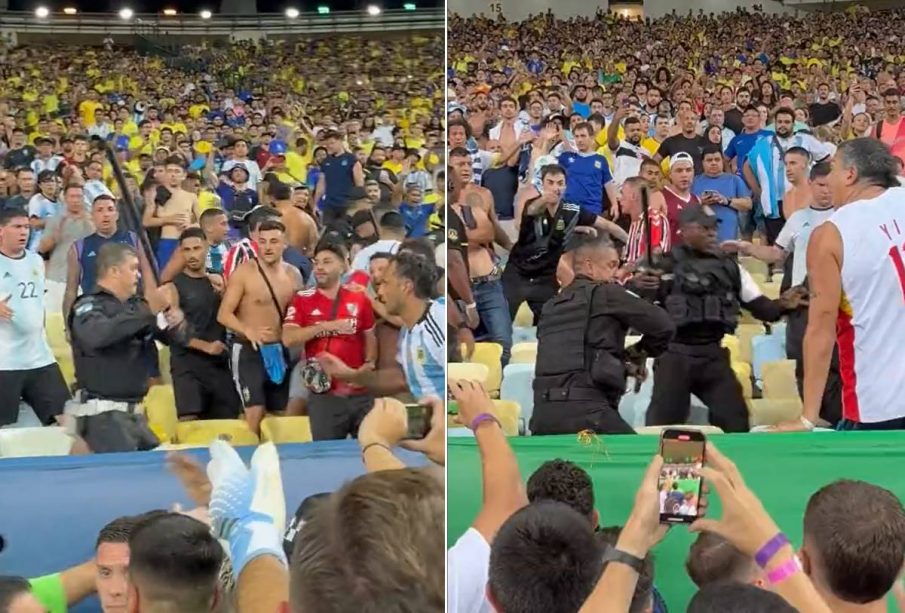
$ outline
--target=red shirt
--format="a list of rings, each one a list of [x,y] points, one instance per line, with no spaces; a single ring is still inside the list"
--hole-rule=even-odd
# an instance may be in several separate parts
[[[647,245],[646,230],[642,218],[640,218],[631,222],[628,232],[628,238],[624,254],[626,263],[631,264],[645,257],[647,252]],[[670,238],[669,231],[671,226],[666,217],[653,209],[649,214],[651,233],[652,251],[656,254],[663,254],[670,251]]]
[[[228,251],[224,259],[223,266],[223,274],[224,280],[228,280],[231,275],[238,267],[238,266],[246,261],[256,258],[258,254],[258,244],[250,239],[246,238],[233,245]]]
[[[670,187],[666,186],[661,190],[665,200],[667,208],[667,217],[669,225],[670,235],[670,245],[674,246],[680,243],[679,232],[679,214],[684,207],[693,204],[699,204],[699,200],[697,196],[689,193],[688,199],[684,199],[674,193]]]
[[[355,333],[350,335],[328,334],[314,338],[305,344],[305,359],[312,359],[323,353],[328,353],[339,358],[352,368],[359,368],[364,364],[366,347],[364,332],[373,330],[375,323],[374,312],[367,294],[340,288],[338,296],[339,302],[336,315],[332,320],[352,319],[355,323]],[[330,321],[334,300],[315,288],[298,292],[293,298],[284,321],[284,325],[303,327],[309,327],[321,322]],[[337,395],[348,395],[354,392],[359,392],[363,389],[334,379],[331,385],[331,392]]]

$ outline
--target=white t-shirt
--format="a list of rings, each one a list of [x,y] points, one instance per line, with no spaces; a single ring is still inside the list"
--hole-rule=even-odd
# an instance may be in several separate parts
[[[26,251],[21,258],[12,258],[0,253],[0,299],[7,299],[7,304],[14,313],[10,321],[0,321],[0,371],[11,371],[30,370],[44,367],[54,363],[55,359],[48,343],[45,332],[45,289],[44,260],[33,251]]]
[[[832,216],[835,211],[832,207],[825,209],[816,209],[810,207],[796,211],[791,215],[784,225],[776,239],[775,244],[794,257],[792,271],[792,285],[800,285],[803,281],[807,274],[807,263],[806,258],[808,241],[814,229]]]
[[[223,163],[221,173],[228,173],[230,169],[238,164],[242,164],[247,171],[249,176],[247,184],[248,188],[253,190],[257,190],[257,184],[263,180],[262,173],[257,163],[251,160],[228,160]]]
[[[401,245],[401,241],[395,240],[383,239],[365,247],[358,252],[355,257],[352,264],[352,269],[357,270],[368,271],[371,257],[378,253],[390,253],[395,254]]]
[[[447,559],[448,574],[447,589],[447,610],[456,613],[493,613],[493,609],[486,597],[491,547],[479,532],[473,528],[469,528],[448,552]]]

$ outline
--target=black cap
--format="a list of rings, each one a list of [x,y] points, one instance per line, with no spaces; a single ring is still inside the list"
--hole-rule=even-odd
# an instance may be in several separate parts
[[[711,209],[702,205],[695,204],[684,207],[679,214],[679,226],[690,224],[698,224],[704,227],[715,227],[718,221],[717,218]]]

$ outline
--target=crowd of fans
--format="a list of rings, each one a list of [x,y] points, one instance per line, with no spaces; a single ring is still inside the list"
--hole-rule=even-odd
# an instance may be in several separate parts
[[[17,421],[20,399],[47,425],[63,414],[66,398],[54,362],[74,364],[63,370],[76,395],[66,413],[86,419],[108,411],[96,402],[140,403],[149,384],[172,381],[179,419],[183,420],[244,417],[255,434],[265,414],[304,414],[310,402],[314,439],[352,436],[377,394],[438,395],[442,387],[442,335],[425,333],[424,310],[435,308],[443,255],[443,191],[435,189],[445,156],[440,129],[443,89],[442,36],[416,33],[400,38],[259,42],[186,48],[180,61],[123,47],[23,46],[6,49],[0,75],[0,200],[4,256],[44,262],[39,286],[8,269],[0,309],[0,335],[23,351],[5,357],[0,371],[8,371],[0,420],[4,426]],[[24,311],[41,308],[27,300],[40,296],[53,322],[62,322],[51,356],[37,316],[30,331]],[[146,448],[157,442],[146,430],[125,447]],[[132,311],[133,293],[147,299],[139,317]],[[170,345],[160,373],[158,342]],[[146,372],[146,381],[124,384],[133,372]],[[152,315],[163,318],[156,332]],[[426,318],[440,332],[441,321]]]

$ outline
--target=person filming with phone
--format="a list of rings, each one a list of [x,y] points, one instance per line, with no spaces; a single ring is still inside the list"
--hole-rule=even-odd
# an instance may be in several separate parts
[[[313,440],[342,439],[349,435],[356,436],[361,422],[374,405],[374,399],[364,387],[327,376],[317,359],[322,353],[339,357],[351,368],[361,371],[374,371],[377,357],[377,340],[375,332],[375,317],[368,294],[342,287],[341,278],[347,267],[348,261],[344,247],[324,240],[316,249],[314,268],[316,287],[298,292],[292,300],[283,323],[282,340],[286,347],[291,348],[303,345],[308,361],[302,369],[302,377],[309,391],[308,406]]]
[[[644,365],[647,356],[656,356],[665,350],[676,329],[668,314],[612,281],[619,266],[619,252],[607,236],[583,234],[574,238],[571,247],[574,280],[544,305],[538,329],[538,354],[534,384],[534,411],[530,426],[533,434],[560,434],[591,430],[599,433],[630,434],[635,432],[619,415],[618,407],[629,372],[641,379],[645,376]],[[643,335],[640,341],[625,351],[625,337],[630,328]]]
[[[676,335],[665,352],[656,360],[653,394],[646,416],[646,425],[653,426],[685,423],[690,413],[690,395],[694,394],[708,406],[710,423],[728,432],[745,432],[749,430],[748,412],[741,387],[731,366],[728,349],[721,346],[722,337],[736,330],[741,306],[763,321],[773,322],[803,303],[807,292],[801,288],[792,288],[775,301],[765,298],[748,272],[734,259],[721,252],[717,239],[717,218],[707,206],[693,205],[683,209],[679,215],[682,243],[657,264],[658,269],[643,270],[632,279],[633,286],[662,304],[676,325]]]

